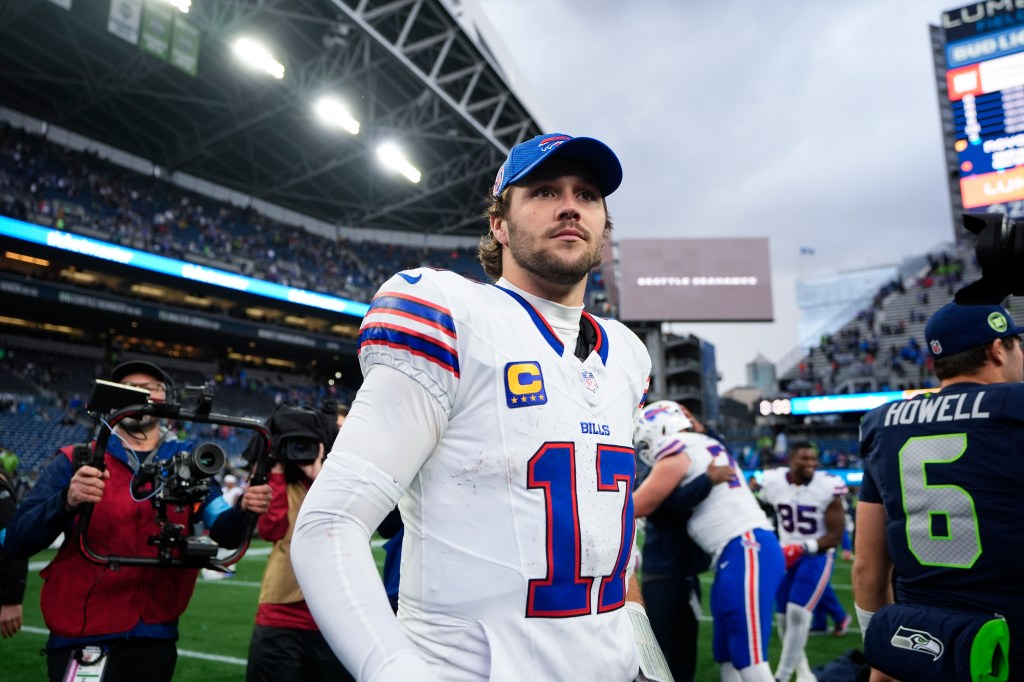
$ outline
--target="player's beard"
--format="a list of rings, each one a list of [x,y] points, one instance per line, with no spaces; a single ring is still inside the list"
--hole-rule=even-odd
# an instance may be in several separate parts
[[[604,238],[595,239],[573,221],[560,224],[541,237],[533,238],[522,235],[514,221],[508,220],[507,234],[509,251],[512,258],[520,267],[539,278],[561,286],[573,286],[586,278],[590,271],[601,263]],[[567,224],[576,227],[585,235],[587,248],[573,260],[567,260],[557,255],[552,251],[539,248],[537,243],[565,228]]]

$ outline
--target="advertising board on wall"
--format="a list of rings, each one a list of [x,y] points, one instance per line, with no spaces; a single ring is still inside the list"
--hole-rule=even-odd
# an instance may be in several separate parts
[[[727,239],[632,239],[619,241],[619,315],[622,320],[631,322],[769,321],[773,318],[768,238],[731,238]]]

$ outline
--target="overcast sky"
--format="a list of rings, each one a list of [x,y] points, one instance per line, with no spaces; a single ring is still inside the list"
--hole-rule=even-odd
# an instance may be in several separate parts
[[[939,23],[942,11],[967,2],[867,0],[796,1],[720,0],[478,0],[486,16],[503,38],[505,57],[527,105],[547,130],[597,137],[609,144],[621,158],[626,179],[609,201],[618,237],[769,237],[775,323],[678,325],[678,331],[695,333],[716,345],[722,392],[746,382],[745,366],[759,353],[776,362],[798,346],[795,279],[899,262],[902,257],[919,254],[953,238],[928,25]],[[800,255],[801,246],[814,248],[814,256]]]

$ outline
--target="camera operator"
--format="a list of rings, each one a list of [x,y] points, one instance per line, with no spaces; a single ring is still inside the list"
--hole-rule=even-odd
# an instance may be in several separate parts
[[[171,681],[177,657],[178,620],[191,598],[199,569],[121,565],[89,561],[80,550],[79,515],[93,504],[87,535],[90,545],[103,554],[117,556],[154,556],[156,551],[148,540],[161,529],[154,504],[133,495],[132,482],[144,462],[164,462],[193,449],[193,442],[181,441],[156,418],[150,415],[123,419],[113,428],[104,457],[104,470],[86,464],[75,468],[75,446],[60,447],[7,527],[6,551],[25,558],[49,546],[63,531],[66,539],[53,561],[42,572],[41,610],[50,633],[46,648],[49,680],[57,682],[85,656],[98,655],[104,682],[123,680]],[[168,505],[167,520],[190,530],[202,520],[214,541],[225,547],[237,546],[244,540],[245,524],[244,510],[262,514],[269,506],[271,491],[267,485],[250,487],[235,509],[223,500],[219,486],[211,479],[206,499],[190,507]],[[173,391],[173,381],[162,369],[147,361],[128,361],[112,369],[110,381],[147,390],[151,402],[165,402]]]
[[[0,636],[6,639],[12,637],[22,629],[23,615],[22,603],[25,591],[28,565],[27,559],[17,559],[8,556],[4,549],[4,539],[8,522],[16,512],[17,506],[14,486],[12,478],[4,468],[0,467]]]
[[[274,543],[264,572],[255,624],[250,645],[246,678],[247,682],[303,682],[309,680],[354,680],[331,650],[312,617],[291,566],[290,548],[295,521],[308,490],[321,470],[327,448],[333,444],[339,430],[334,412],[314,411],[303,407],[281,406],[268,420],[267,427],[271,434],[275,463],[267,480],[273,492],[271,507],[260,519],[257,527],[261,538]]]

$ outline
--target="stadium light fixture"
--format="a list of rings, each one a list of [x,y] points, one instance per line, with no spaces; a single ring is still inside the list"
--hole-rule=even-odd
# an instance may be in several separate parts
[[[418,183],[422,176],[421,172],[410,163],[398,147],[391,143],[384,143],[378,147],[377,152],[378,157],[387,168],[397,171],[413,183]]]
[[[325,123],[329,125],[339,127],[354,135],[358,134],[360,129],[360,124],[349,112],[345,105],[335,98],[329,97],[323,97],[315,104],[314,109],[318,117]]]
[[[283,79],[285,71],[285,67],[273,57],[264,46],[249,38],[240,38],[235,42],[233,47],[235,54],[249,66],[265,72],[277,79]]]
[[[191,0],[166,0],[168,4],[172,5],[173,7],[177,9],[181,12],[186,14],[189,12],[191,5]]]

